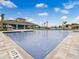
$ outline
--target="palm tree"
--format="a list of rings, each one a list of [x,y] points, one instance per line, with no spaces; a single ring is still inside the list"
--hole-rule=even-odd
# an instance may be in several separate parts
[[[64,30],[66,27],[67,21],[63,21],[62,25]]]
[[[48,21],[46,21],[46,27],[48,27]]]

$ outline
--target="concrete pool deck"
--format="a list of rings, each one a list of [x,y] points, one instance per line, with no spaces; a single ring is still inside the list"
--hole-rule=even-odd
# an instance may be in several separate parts
[[[0,32],[7,33],[18,32],[33,32],[35,30],[33,29],[23,29],[25,30],[21,29],[23,30],[12,30],[6,31],[2,31]]]
[[[79,59],[79,32],[73,32],[69,34],[65,39],[66,40],[64,40],[53,50],[43,59]]]
[[[25,51],[23,51],[25,50],[20,47],[13,41],[7,36],[5,35],[1,32],[0,33],[0,59],[34,59],[32,56]]]
[[[71,32],[59,45],[47,55],[44,59],[79,59],[79,32],[75,31],[77,32]],[[13,41],[7,36],[5,35],[1,32],[0,33],[0,59],[34,59],[34,58],[20,47]]]

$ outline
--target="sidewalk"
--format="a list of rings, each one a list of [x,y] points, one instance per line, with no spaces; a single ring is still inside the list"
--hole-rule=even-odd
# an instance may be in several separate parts
[[[62,44],[60,44],[52,51],[44,58],[47,59],[79,59],[79,32],[75,32],[71,33],[67,36],[63,42],[60,43]]]
[[[35,59],[25,51],[20,47],[13,41],[7,36],[0,32],[0,59]]]

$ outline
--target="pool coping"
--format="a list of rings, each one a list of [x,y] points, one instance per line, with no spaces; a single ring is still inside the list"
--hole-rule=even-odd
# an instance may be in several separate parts
[[[30,59],[34,59],[34,57],[28,53],[26,52],[28,51],[26,51],[18,45],[9,37],[4,34],[5,33],[0,32],[0,36],[4,39],[2,39],[5,44],[5,48],[6,48],[8,55],[10,58],[8,59],[15,59],[11,57],[15,57],[9,54],[12,54],[10,53],[12,49],[13,50],[14,49],[20,58],[23,59],[29,58]],[[8,45],[11,44],[10,46],[6,46],[7,45]],[[5,59],[5,57],[3,58]],[[8,42],[8,43],[7,44],[7,42]],[[22,54],[23,54],[23,55],[22,56]]]
[[[54,52],[58,50],[58,49],[68,38],[69,37],[70,37],[73,32],[73,31],[70,33],[58,44],[53,50],[49,51],[49,53],[43,58],[45,59],[49,59],[49,58],[51,54],[52,52],[54,56]]]

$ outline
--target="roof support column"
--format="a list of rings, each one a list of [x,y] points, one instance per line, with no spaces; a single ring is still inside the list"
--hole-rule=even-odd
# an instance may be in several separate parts
[[[24,25],[24,29],[26,29],[26,25]]]
[[[6,25],[7,29],[8,31],[9,29],[9,24]]]
[[[18,24],[16,24],[16,31],[18,28]]]

